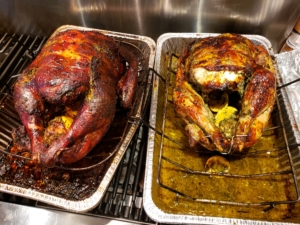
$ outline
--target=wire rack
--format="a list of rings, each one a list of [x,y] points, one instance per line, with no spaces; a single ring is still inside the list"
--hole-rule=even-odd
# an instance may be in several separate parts
[[[214,155],[220,155],[220,153],[199,148],[197,149],[189,147],[186,140],[182,137],[184,132],[184,126],[181,120],[174,111],[172,99],[178,56],[171,52],[169,59],[166,77],[161,76],[158,72],[154,71],[155,76],[158,77],[159,85],[163,90],[165,96],[160,96],[162,99],[162,114],[159,120],[162,121],[155,128],[151,127],[160,138],[158,162],[158,168],[156,176],[156,180],[159,186],[172,192],[178,197],[181,196],[185,198],[196,202],[242,206],[267,206],[266,211],[272,209],[275,205],[282,204],[289,204],[298,202],[300,198],[297,176],[299,162],[294,160],[299,154],[299,143],[296,143],[289,129],[292,126],[286,115],[284,101],[281,94],[281,89],[292,83],[298,82],[299,80],[277,87],[277,96],[274,110],[272,114],[273,126],[263,131],[263,137],[271,134],[276,135],[276,142],[264,149],[260,149],[252,148],[248,151],[240,153],[232,153],[229,155],[222,155],[234,163],[246,159],[251,158],[262,168],[245,173],[240,170],[231,170],[228,172],[209,172],[202,161]],[[179,185],[186,180],[176,179],[177,184],[171,176],[165,176],[171,170],[176,170],[178,176],[188,175],[192,177],[196,176],[199,180],[203,178],[204,182],[210,179],[215,183],[212,185],[216,187],[227,182],[238,183],[242,180],[250,185],[254,179],[256,185],[265,185],[267,181],[281,179],[284,177],[285,187],[289,186],[288,190],[292,190],[293,194],[286,197],[286,199],[280,199],[276,200],[276,195],[271,188],[268,195],[273,196],[272,200],[258,199],[249,199],[245,201],[231,196],[232,198],[208,195],[204,193],[196,194],[189,192],[188,183]],[[260,159],[274,157],[278,163],[278,168],[268,169],[263,168],[268,164],[260,163]],[[192,165],[189,161],[190,156],[183,160],[179,157],[182,155],[185,157],[190,155],[199,158],[199,166]],[[247,186],[244,191],[248,190],[255,187]],[[261,188],[261,192],[265,192],[267,188]],[[183,134],[179,137],[178,137],[178,133]],[[257,194],[259,197],[260,193],[258,190]],[[185,185],[185,189],[180,187]],[[220,188],[220,192],[225,191]],[[282,193],[285,197],[287,193]],[[228,191],[235,192],[232,189]],[[255,165],[247,165],[250,167]],[[169,124],[175,124],[174,126]]]

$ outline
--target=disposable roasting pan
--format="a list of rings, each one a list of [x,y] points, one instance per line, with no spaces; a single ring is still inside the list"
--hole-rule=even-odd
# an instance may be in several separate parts
[[[139,86],[136,95],[137,96],[129,116],[125,114],[123,120],[127,120],[126,125],[123,132],[123,136],[117,145],[117,147],[113,149],[104,149],[112,154],[111,156],[105,172],[95,192],[83,199],[79,200],[72,200],[57,196],[46,192],[42,192],[38,190],[21,187],[10,183],[0,183],[0,191],[9,193],[33,199],[68,210],[76,212],[82,212],[90,210],[98,204],[102,198],[129,144],[139,125],[139,122],[133,119],[142,117],[144,112],[149,92],[149,86],[146,84],[149,83],[148,68],[153,66],[154,61],[155,43],[151,38],[143,36],[89,28],[69,25],[65,25],[58,28],[52,35],[71,29],[74,29],[82,31],[90,31],[102,33],[115,39],[118,43],[123,45],[135,54],[137,57],[139,65]],[[3,129],[8,131],[11,130],[13,122],[5,123],[8,121],[13,120],[10,115],[4,114],[8,116],[1,118],[3,119],[0,125]],[[13,105],[10,100],[2,101],[2,110],[10,111],[10,114],[14,114],[13,109]],[[2,149],[9,144],[10,137],[1,133],[2,137],[1,145]],[[9,83],[13,83],[10,80]]]
[[[253,189],[258,188],[263,185],[248,186],[241,190],[223,190],[219,183],[228,184],[225,179],[236,179],[213,174],[211,176],[204,171],[197,174],[197,170],[190,171],[189,168],[198,166],[192,163],[196,160],[202,164],[202,153],[191,153],[184,144],[183,135],[178,138],[178,133],[184,133],[184,126],[178,122],[180,118],[176,117],[172,104],[172,93],[177,65],[176,60],[186,46],[200,38],[219,35],[206,33],[167,33],[158,37],[155,60],[155,67],[156,75],[154,76],[150,114],[150,127],[148,137],[148,145],[145,180],[144,207],[147,214],[154,220],[162,223],[183,224],[273,224],[287,223],[295,224],[300,222],[299,203],[299,195],[294,194],[292,204],[271,204],[264,204],[265,199],[255,201],[259,196],[252,196],[245,202],[234,202],[231,198],[217,199],[211,197],[219,191],[231,196],[231,192],[235,192],[235,196],[241,196]],[[278,163],[277,171],[287,170],[292,173],[288,177],[288,181],[293,187],[293,193],[299,192],[298,187],[299,144],[300,142],[299,125],[296,121],[291,102],[287,94],[287,87],[283,87],[283,80],[281,75],[277,70],[277,98],[274,119],[276,124],[281,122],[283,127],[278,133],[278,140],[273,143],[284,147],[279,152]],[[264,46],[268,50],[276,65],[276,55],[274,55],[270,41],[260,35],[244,35],[256,44]],[[215,179],[215,189],[209,193],[210,198],[198,197],[207,194],[200,191],[207,183],[199,181],[196,176],[203,176],[207,179]],[[253,165],[249,164],[255,170],[269,169],[255,165],[260,162],[260,158],[254,155],[237,157],[236,161],[241,160],[245,157],[254,157]],[[280,214],[281,207],[289,209],[285,217],[271,217],[272,213],[276,215],[276,209]],[[182,176],[179,178],[168,173],[173,170]],[[262,184],[265,185],[265,180],[277,178],[266,176]],[[222,213],[226,210],[233,210],[233,214]],[[266,201],[280,200],[275,196]],[[210,211],[205,209],[211,206],[215,207]],[[196,189],[197,197],[192,192]],[[258,214],[251,213],[258,210]],[[275,193],[270,192],[270,197]]]

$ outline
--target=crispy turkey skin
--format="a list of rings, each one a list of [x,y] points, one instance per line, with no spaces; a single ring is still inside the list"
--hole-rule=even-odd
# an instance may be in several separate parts
[[[117,96],[121,98],[121,103],[124,108],[131,107],[136,86],[138,73],[136,60],[132,53],[117,45],[112,38],[95,31],[66,30],[56,34],[49,39],[33,62],[23,72],[14,86],[14,91],[13,95],[16,109],[31,141],[32,161],[51,167],[56,163],[62,164],[75,162],[84,157],[102,138],[106,134],[115,115]],[[76,115],[69,129],[50,144],[46,143],[44,139],[44,133],[48,123],[49,105],[57,107],[71,107],[78,104],[80,102]],[[126,69],[126,62],[130,64]]]
[[[263,130],[268,122],[273,108],[276,97],[276,77],[272,61],[266,49],[262,46],[257,46],[248,39],[241,35],[227,33],[212,37],[203,38],[192,43],[185,49],[179,58],[176,77],[176,86],[173,93],[173,99],[175,107],[175,111],[182,117],[187,124],[186,131],[191,147],[198,143],[210,150],[216,150],[223,153],[234,151],[243,151],[243,149],[251,147],[262,135]],[[218,92],[227,94],[238,93],[241,102],[237,119],[231,126],[234,126],[232,138],[228,138],[225,134],[227,131],[220,128],[215,120],[215,112],[212,112],[208,104],[210,96]]]

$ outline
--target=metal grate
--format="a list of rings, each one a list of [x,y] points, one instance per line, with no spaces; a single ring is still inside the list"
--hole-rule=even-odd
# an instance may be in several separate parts
[[[271,149],[267,149],[259,151],[251,151],[243,153],[231,154],[229,155],[233,157],[238,156],[248,157],[263,156],[267,157],[271,154],[276,154],[282,165],[279,170],[262,173],[248,174],[238,174],[219,172],[209,172],[204,169],[196,170],[189,167],[189,163],[179,163],[176,157],[176,151],[166,157],[165,154],[165,149],[171,145],[167,142],[172,142],[171,148],[174,149],[178,148],[181,151],[196,151],[203,155],[209,156],[216,155],[220,155],[219,153],[205,150],[196,150],[191,148],[180,139],[175,139],[173,133],[177,132],[169,128],[167,124],[173,118],[168,118],[168,109],[173,109],[174,107],[170,94],[173,91],[176,72],[176,68],[178,56],[174,54],[171,54],[167,70],[167,74],[165,78],[156,72],[155,73],[163,87],[164,91],[163,109],[161,110],[163,113],[161,126],[157,127],[154,129],[157,134],[161,136],[158,160],[158,170],[156,178],[159,186],[187,199],[199,202],[205,203],[222,204],[244,206],[254,206],[265,205],[267,206],[266,211],[273,208],[276,204],[286,204],[295,203],[300,200],[300,194],[298,184],[296,162],[294,162],[294,156],[299,153],[299,143],[295,143],[294,140],[290,140],[291,136],[286,126],[290,126],[288,119],[283,117],[284,103],[281,94],[280,89],[285,87],[290,84],[287,84],[277,88],[277,95],[276,104],[272,118],[275,118],[276,126],[270,128],[267,130],[273,130],[279,134],[282,138],[282,144]],[[171,185],[163,180],[162,177],[165,170],[162,165],[164,163],[173,165],[174,170],[183,171],[189,174],[194,174],[198,176],[208,176],[213,178],[234,179],[247,179],[260,178],[274,180],[278,177],[285,175],[289,177],[292,187],[295,191],[295,196],[293,199],[255,202],[242,202],[220,199],[195,197],[189,193],[180,190],[177,184]]]
[[[145,158],[145,153],[146,149],[148,128],[146,126],[140,125],[129,146],[102,200],[98,206],[91,211],[83,214],[101,217],[123,219],[127,221],[132,221],[137,223],[150,224],[154,223],[146,214],[142,206],[143,200],[143,186]],[[22,71],[35,57],[47,39],[46,37],[34,37],[23,35],[0,33],[0,105],[5,104],[5,109],[0,109],[0,124],[7,124],[7,126],[0,127],[1,140],[0,141],[0,148],[5,149],[9,148],[9,143],[11,139],[11,128],[19,125],[19,119],[13,107],[12,98],[7,98],[11,93],[11,88],[17,77]],[[34,200],[5,193],[0,193],[0,201],[8,202],[23,205],[40,207],[53,209],[54,207],[48,205]],[[133,118],[133,122],[140,122],[138,121]],[[147,116],[146,109],[145,116]]]

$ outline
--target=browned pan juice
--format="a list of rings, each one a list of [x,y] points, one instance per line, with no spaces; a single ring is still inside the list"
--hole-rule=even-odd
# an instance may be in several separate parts
[[[179,192],[189,196],[194,199],[206,199],[216,201],[226,201],[240,203],[259,203],[271,201],[286,201],[295,198],[296,193],[295,188],[292,183],[292,175],[288,174],[267,176],[262,177],[242,178],[209,175],[193,174],[165,160],[161,160],[161,170],[159,174],[160,183]],[[202,149],[201,152],[184,147],[166,138],[161,139],[158,134],[156,137],[154,155],[154,161],[153,198],[155,203],[160,208],[167,213],[190,215],[236,218],[266,220],[271,221],[293,217],[295,204],[283,204],[277,205],[270,210],[266,210],[269,205],[261,206],[247,206],[202,202],[183,197],[158,185],[156,179],[160,146],[160,141],[163,141],[162,156],[171,160],[192,170],[201,171],[205,171],[205,164],[208,158],[219,153],[213,153]],[[286,163],[287,157],[286,150],[265,152],[265,150],[274,149],[285,146],[282,136],[277,130],[273,130],[264,132],[263,137],[246,153],[257,152],[263,152],[260,154],[237,154],[224,156],[230,163],[230,174],[244,175],[277,172],[290,169],[284,168],[283,161]],[[168,88],[168,102],[166,107],[165,130],[164,128],[165,135],[188,147],[187,140],[184,129],[185,123],[177,116],[172,103],[172,95],[173,89],[171,84]],[[160,107],[163,105],[163,100],[158,99],[157,127],[160,127],[162,122],[162,111]],[[159,87],[158,96],[163,96],[165,92],[165,85],[160,83]],[[271,127],[277,124],[273,114],[270,123]],[[170,82],[174,84],[175,75],[170,76]],[[176,62],[171,65],[176,69]],[[202,147],[198,146],[198,150]]]

